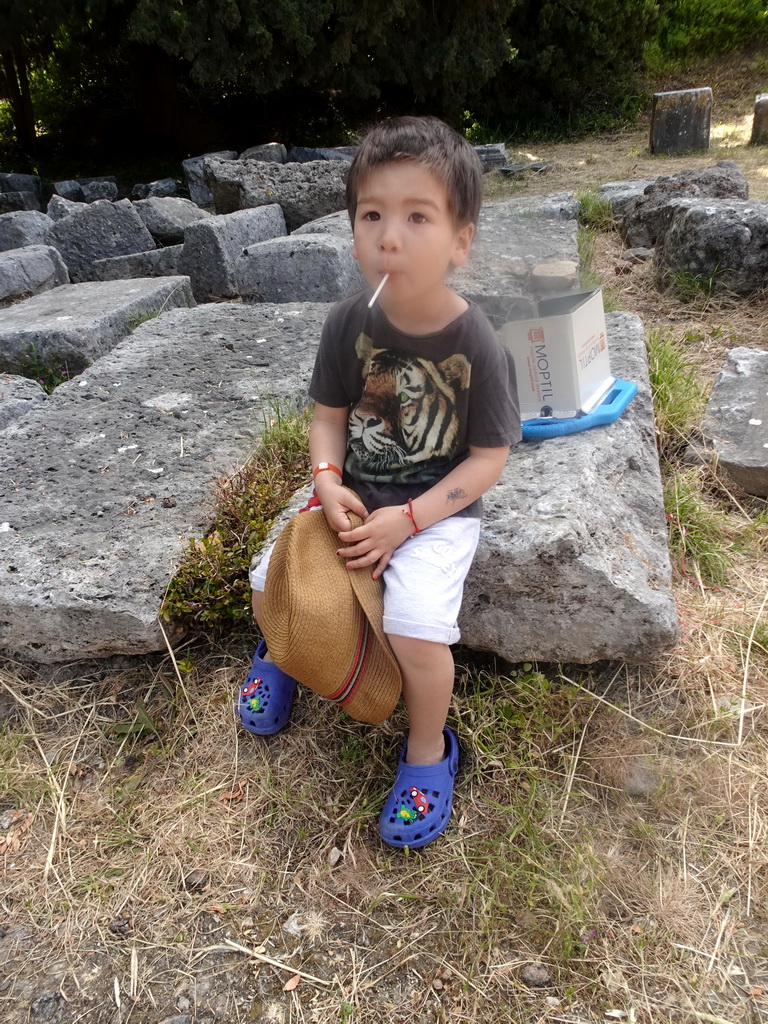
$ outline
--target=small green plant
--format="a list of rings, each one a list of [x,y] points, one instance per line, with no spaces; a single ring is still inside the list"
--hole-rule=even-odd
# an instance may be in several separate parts
[[[594,229],[580,225],[577,229],[577,246],[579,261],[580,286],[585,289],[600,287],[602,283],[600,276],[594,268],[595,253],[597,233]]]
[[[684,575],[693,576],[705,584],[718,585],[725,583],[732,561],[723,532],[723,515],[706,503],[701,494],[701,483],[697,469],[674,473],[667,478],[664,490],[665,509],[669,527],[669,541],[670,551],[677,556],[678,567]]]
[[[309,472],[308,449],[309,410],[305,408],[284,410],[275,405],[254,454],[234,475],[219,484],[215,522],[210,533],[203,538],[190,541],[185,557],[169,586],[162,608],[163,617],[187,624],[224,625],[250,620],[250,588],[247,574],[251,558],[262,546],[273,520],[298,488],[307,481]]]
[[[66,361],[54,360],[49,363],[43,360],[34,343],[29,342],[25,347],[25,356],[19,368],[20,375],[38,382],[47,394],[52,394],[56,387],[70,379],[70,373]]]
[[[687,357],[683,348],[670,332],[657,329],[649,332],[646,343],[655,415],[657,438],[660,454],[668,459],[680,450],[701,413],[704,401],[703,391],[697,380],[694,366]]]
[[[580,201],[579,222],[582,226],[596,232],[613,230],[615,221],[610,201],[600,197],[595,190],[587,190],[577,195]]]
[[[714,293],[717,276],[722,272],[716,267],[711,276],[707,278],[688,271],[671,272],[667,277],[667,281],[671,286],[677,298],[684,303],[692,303],[703,300],[707,303]]]

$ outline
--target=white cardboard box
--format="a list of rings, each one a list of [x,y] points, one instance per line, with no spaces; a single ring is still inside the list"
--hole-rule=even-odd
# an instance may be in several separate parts
[[[611,374],[601,289],[539,301],[536,319],[506,323],[501,330],[502,341],[514,357],[520,402],[522,420],[546,417],[567,418],[592,411],[616,380]]]

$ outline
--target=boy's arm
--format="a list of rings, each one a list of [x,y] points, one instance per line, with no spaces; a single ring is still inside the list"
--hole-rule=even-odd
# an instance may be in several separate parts
[[[313,471],[322,462],[327,462],[343,470],[347,447],[348,409],[315,404],[309,435],[309,451]],[[343,485],[340,477],[332,470],[324,470],[315,477],[314,484],[317,495],[323,507],[328,523],[335,532],[348,531],[351,526],[346,511],[353,511],[365,519],[367,511],[359,498]]]
[[[507,459],[510,447],[484,448],[470,446],[468,457],[435,485],[412,501],[412,514],[420,531],[462,510],[488,490],[500,477]],[[372,513],[361,526],[353,530],[339,530],[339,539],[346,545],[337,552],[348,559],[347,568],[359,568],[374,565],[374,579],[381,575],[395,549],[414,533],[414,524],[404,512],[409,506],[398,505],[381,508]]]

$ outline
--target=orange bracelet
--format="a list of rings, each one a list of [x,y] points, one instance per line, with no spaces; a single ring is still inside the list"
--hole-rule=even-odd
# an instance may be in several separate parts
[[[339,477],[339,478],[343,480],[343,475],[341,470],[336,466],[328,462],[320,462],[313,472],[313,481],[320,472],[328,470],[335,472]]]
[[[403,508],[402,511],[411,521],[413,525],[414,529],[412,536],[422,532],[416,523],[413,511],[412,503],[412,499],[410,497],[408,500],[408,508]]]

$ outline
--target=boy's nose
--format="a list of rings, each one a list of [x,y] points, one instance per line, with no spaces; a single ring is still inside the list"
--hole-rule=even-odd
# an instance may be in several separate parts
[[[400,245],[400,237],[394,225],[391,223],[383,223],[379,238],[379,246],[382,251],[390,251],[398,249]]]

